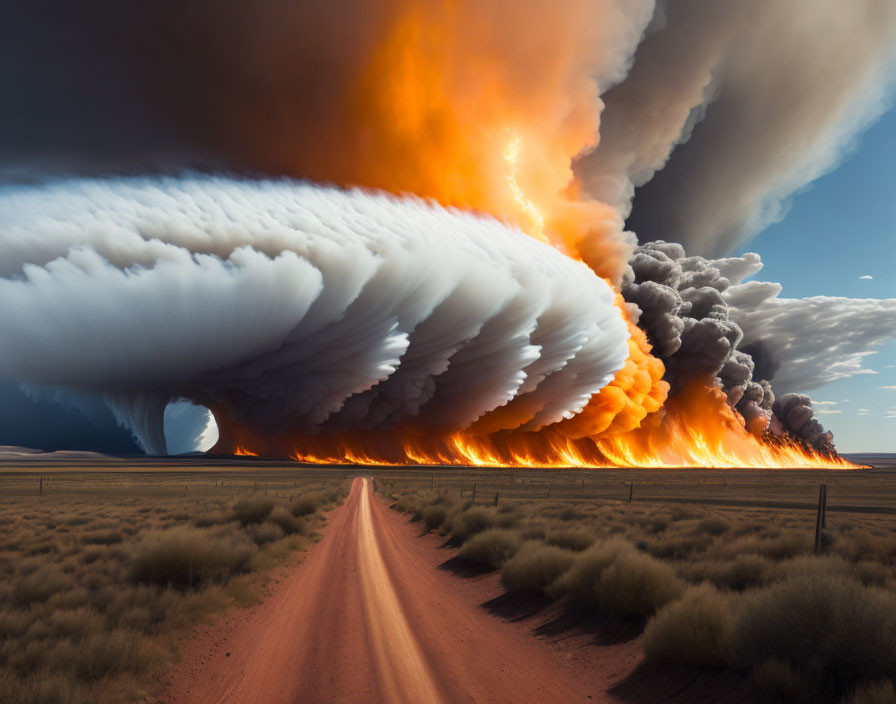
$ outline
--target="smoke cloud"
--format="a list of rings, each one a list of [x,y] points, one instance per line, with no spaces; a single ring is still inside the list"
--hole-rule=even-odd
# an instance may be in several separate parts
[[[782,299],[780,284],[743,280],[761,271],[762,262],[756,253],[716,260],[687,256],[681,244],[658,241],[639,245],[631,261],[634,279],[622,289],[628,304],[636,306],[635,319],[648,336],[655,353],[663,360],[673,395],[684,391],[695,380],[720,388],[754,431],[790,432],[819,449],[830,452],[833,439],[814,418],[810,398],[800,393],[849,376],[876,373],[863,365],[875,349],[896,336],[896,299],[856,299],[825,297]],[[776,400],[773,389],[783,396]]]
[[[0,197],[0,248],[4,252],[0,284],[0,376],[37,388],[61,389],[103,400],[150,454],[165,454],[169,439],[181,450],[206,431],[204,411],[168,406],[178,398],[214,410],[224,435],[231,423],[270,436],[292,433],[316,434],[357,428],[381,431],[404,421],[447,432],[464,429],[512,400],[524,397],[526,414],[503,415],[496,429],[538,429],[575,416],[614,376],[628,358],[628,331],[609,285],[585,266],[493,219],[446,209],[418,200],[292,183],[202,178],[65,182],[45,187],[7,188]],[[165,432],[165,413],[180,430]]]
[[[619,207],[642,241],[660,238],[682,243],[691,254],[721,256],[785,213],[789,196],[835,166],[858,132],[878,117],[886,105],[893,74],[893,48],[896,37],[896,5],[886,0],[861,0],[845,3],[834,0],[759,0],[755,2],[678,0],[659,3],[649,31],[637,51],[632,69],[623,82],[604,94],[600,147],[575,166],[590,195]]]

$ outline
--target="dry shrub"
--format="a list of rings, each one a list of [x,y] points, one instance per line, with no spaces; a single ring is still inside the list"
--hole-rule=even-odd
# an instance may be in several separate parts
[[[775,658],[768,658],[756,664],[753,669],[752,674],[754,680],[759,688],[780,698],[785,701],[796,701],[803,700],[808,697],[810,686],[805,675],[795,668],[786,660]]]
[[[696,527],[699,532],[714,536],[719,536],[726,532],[730,527],[729,521],[719,516],[708,516],[700,521]]]
[[[499,569],[504,563],[518,552],[523,543],[521,535],[516,531],[500,528],[491,528],[475,535],[465,542],[458,554],[459,557],[470,562],[489,565]]]
[[[260,546],[277,541],[284,537],[284,531],[275,523],[267,521],[266,522],[257,524],[251,524],[247,527],[246,531],[255,544]]]
[[[848,697],[844,699],[842,704],[893,704],[896,700],[896,688],[891,680],[882,680],[874,682],[864,682],[859,684]]]
[[[804,577],[813,578],[819,576],[851,577],[854,573],[854,567],[841,557],[834,555],[828,556],[803,555],[779,563],[775,565],[769,577],[769,581],[780,581],[798,577]]]
[[[659,610],[648,622],[644,632],[642,647],[648,658],[677,661],[695,665],[724,665],[729,661],[735,620],[730,595],[723,594],[710,585],[705,583],[687,588],[681,599],[668,604]]]
[[[533,594],[542,593],[559,577],[571,567],[575,555],[568,550],[554,546],[549,546],[539,542],[531,541],[523,544],[517,553],[503,565],[501,572],[501,583],[508,591]]]
[[[420,514],[422,503],[420,497],[413,495],[407,495],[399,498],[396,502],[392,504],[392,508],[402,513],[412,514],[412,520],[420,520]],[[299,497],[296,501],[301,501],[304,497]],[[305,514],[296,514],[299,515],[307,515]]]
[[[49,633],[57,637],[68,637],[74,639],[79,639],[90,633],[101,631],[104,627],[104,620],[102,616],[96,609],[89,607],[82,607],[72,610],[61,610],[51,612],[45,622]]]
[[[118,628],[108,632],[95,632],[80,641],[74,649],[72,664],[78,676],[87,680],[97,680],[115,673],[138,670],[140,666],[138,649],[140,635],[132,631]]]
[[[759,586],[765,582],[768,575],[773,572],[774,563],[761,555],[749,554],[740,555],[729,561],[717,561],[705,560],[696,562],[691,561],[680,564],[678,570],[680,575],[691,582],[698,583],[702,581],[708,581],[719,588],[741,591],[749,587]]]
[[[525,540],[535,540],[540,541],[544,539],[547,531],[546,526],[540,523],[528,523],[521,528],[522,535]]]
[[[306,528],[305,521],[300,518],[295,516],[288,510],[282,506],[278,506],[272,510],[268,517],[269,521],[279,527],[283,534],[288,535],[299,534],[303,534]]]
[[[594,587],[598,581],[604,569],[613,563],[621,552],[632,550],[632,546],[627,542],[621,539],[612,539],[596,544],[587,550],[575,556],[571,567],[548,589],[548,595],[557,598],[568,596],[573,602],[586,607],[593,607],[597,605],[597,595]]]
[[[71,576],[64,574],[56,565],[44,565],[26,576],[22,576],[17,579],[13,587],[12,598],[13,603],[20,606],[24,606],[32,603],[45,601],[55,594],[74,589],[75,583]]]
[[[595,539],[593,535],[582,530],[574,528],[564,528],[557,530],[553,530],[547,533],[545,540],[549,545],[553,545],[575,551],[581,551],[586,549],[594,543]]]
[[[734,648],[736,661],[747,667],[768,658],[788,660],[828,690],[843,692],[849,686],[860,680],[875,680],[896,675],[896,595],[879,589],[866,587],[851,578],[820,573],[799,575],[745,595],[736,625]]]
[[[423,507],[421,514],[425,529],[428,532],[436,529],[442,526],[448,515],[448,511],[444,505],[430,505]]]
[[[455,515],[451,524],[451,533],[452,539],[463,542],[476,534],[494,526],[495,524],[496,511],[492,508],[487,508],[476,506],[471,507]]]
[[[269,515],[274,507],[274,502],[266,497],[260,496],[256,496],[245,499],[243,499],[236,503],[233,510],[233,517],[244,526],[263,522]]]
[[[316,511],[320,504],[320,495],[316,492],[310,492],[299,496],[294,499],[291,504],[290,509],[293,515],[297,517],[301,517],[311,515]]]
[[[637,550],[633,550],[620,552],[615,561],[604,570],[595,586],[598,602],[604,610],[630,618],[645,618],[653,614],[656,610],[681,596],[685,586],[671,566]]]
[[[255,548],[242,532],[236,531],[220,532],[188,527],[177,527],[146,535],[136,549],[131,572],[131,579],[138,583],[169,585],[181,588],[189,587],[212,581],[222,582],[239,573],[248,571]]]

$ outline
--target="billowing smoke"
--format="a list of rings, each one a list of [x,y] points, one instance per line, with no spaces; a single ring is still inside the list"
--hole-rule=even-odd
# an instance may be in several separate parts
[[[780,284],[743,280],[759,272],[763,264],[757,254],[713,260],[697,256],[687,257],[681,244],[658,241],[639,245],[631,261],[634,277],[623,288],[624,298],[633,305],[635,322],[646,332],[656,354],[663,360],[673,396],[695,381],[720,387],[754,432],[791,433],[825,453],[833,450],[833,438],[813,416],[810,397],[794,392],[810,390],[837,379],[871,372],[861,362],[885,342],[896,337],[896,299],[883,300],[824,297],[782,300]],[[773,388],[784,395],[776,400]]]
[[[604,94],[600,147],[575,165],[589,195],[619,207],[642,242],[660,238],[680,242],[692,254],[720,257],[785,213],[789,196],[833,167],[858,134],[885,109],[893,75],[896,34],[896,5],[888,0],[756,0],[748,3],[737,0],[661,0],[625,80]]]
[[[491,218],[449,210],[423,201],[295,183],[202,178],[62,182],[51,186],[7,189],[0,198],[0,376],[72,399],[101,399],[152,455],[208,444],[207,407],[219,417],[224,450],[231,424],[265,436],[389,429],[401,422],[445,432],[462,430],[515,399],[527,413],[504,414],[496,429],[539,429],[575,416],[614,376],[629,356],[629,333],[609,285],[583,264]],[[181,398],[197,406],[168,405]]]

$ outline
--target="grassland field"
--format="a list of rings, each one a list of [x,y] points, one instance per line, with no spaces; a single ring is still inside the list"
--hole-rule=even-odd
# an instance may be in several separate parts
[[[41,456],[0,460],[0,687],[10,703],[133,701],[146,697],[192,627],[221,611],[260,600],[265,575],[310,545],[324,522],[324,510],[341,502],[352,476],[372,476],[376,489],[428,530],[440,531],[467,559],[499,572],[506,587],[569,604],[570,609],[611,611],[644,627],[643,644],[649,658],[683,660],[699,666],[739,668],[786,701],[889,701],[896,664],[896,468],[885,466],[868,471],[652,470],[570,470],[373,467],[307,467],[287,461],[207,458],[172,459]],[[827,516],[822,556],[812,555],[818,488],[828,485]],[[808,632],[801,642],[785,638],[773,648],[762,623]],[[836,628],[822,638],[798,619],[817,624],[834,612]],[[837,651],[836,637],[855,644]],[[792,605],[811,601],[812,614]],[[817,640],[807,652],[805,637]]]

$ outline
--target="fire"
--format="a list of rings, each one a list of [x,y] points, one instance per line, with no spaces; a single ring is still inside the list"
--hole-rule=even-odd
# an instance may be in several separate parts
[[[233,451],[232,455],[241,456],[246,456],[257,457],[258,453],[254,452],[243,447],[238,445]]]
[[[631,251],[622,216],[611,206],[582,197],[572,171],[573,158],[597,145],[600,114],[598,75],[611,76],[602,30],[618,20],[616,12],[585,0],[564,0],[548,14],[532,3],[448,0],[435,3],[396,3],[372,19],[377,32],[339,55],[346,79],[342,90],[310,92],[325,103],[313,120],[290,131],[291,141],[283,142],[282,131],[255,130],[252,148],[269,155],[268,169],[347,186],[362,186],[431,198],[444,205],[480,211],[508,221],[584,263],[619,288]],[[215,410],[224,443],[239,455],[282,454],[286,448],[297,461],[314,463],[393,464],[547,467],[853,467],[842,459],[825,457],[795,442],[764,439],[761,428],[748,428],[708,379],[670,400],[662,362],[653,356],[646,336],[628,317],[620,294],[616,302],[630,330],[628,361],[610,382],[581,411],[552,426],[535,431],[498,431],[518,407],[497,408],[463,432],[436,433],[409,428],[331,436],[244,437],[249,432]],[[537,20],[540,38],[534,43],[529,29]],[[265,112],[259,123],[277,118]]]

